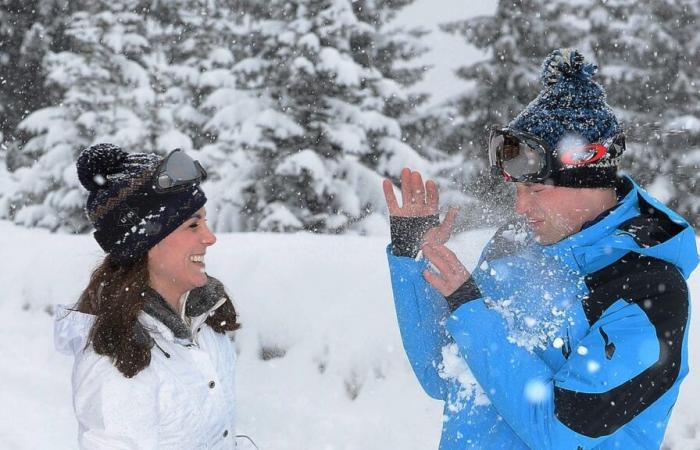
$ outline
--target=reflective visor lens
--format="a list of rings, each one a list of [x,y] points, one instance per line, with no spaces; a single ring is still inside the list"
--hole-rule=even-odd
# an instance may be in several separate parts
[[[508,177],[516,181],[531,178],[535,178],[545,169],[546,165],[545,154],[543,150],[533,147],[526,142],[514,136],[504,133],[492,133],[489,145],[489,156],[491,165],[497,167]]]
[[[206,179],[206,173],[199,163],[191,158],[182,151],[178,149],[170,153],[163,162],[160,167],[157,174],[156,181],[157,188],[164,190],[172,189]]]

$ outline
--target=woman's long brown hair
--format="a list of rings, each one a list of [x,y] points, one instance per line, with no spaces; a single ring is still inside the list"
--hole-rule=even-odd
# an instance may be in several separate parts
[[[93,271],[88,285],[82,293],[76,306],[76,311],[94,315],[96,319],[91,329],[86,347],[92,344],[94,350],[97,354],[109,356],[115,366],[125,377],[130,378],[134,376],[150,364],[153,342],[138,321],[138,316],[144,306],[146,291],[149,287],[149,277],[147,254],[128,266],[121,266],[108,254],[100,265]],[[205,322],[217,332],[222,333],[238,329],[237,314],[230,299],[220,307]]]

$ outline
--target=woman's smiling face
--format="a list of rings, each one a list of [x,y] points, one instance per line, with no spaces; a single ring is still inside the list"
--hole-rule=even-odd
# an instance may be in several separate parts
[[[207,225],[205,208],[202,208],[150,250],[148,254],[148,268],[152,288],[159,292],[167,300],[177,298],[186,292],[196,287],[204,286],[208,280],[205,271],[204,257],[207,248],[216,242],[216,238]]]

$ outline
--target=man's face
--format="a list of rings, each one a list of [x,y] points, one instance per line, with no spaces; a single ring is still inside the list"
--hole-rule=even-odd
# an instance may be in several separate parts
[[[525,218],[537,241],[543,245],[553,244],[579,231],[584,223],[597,215],[597,211],[591,208],[585,190],[581,189],[554,186],[536,183],[516,183],[516,196],[515,209],[517,213]]]

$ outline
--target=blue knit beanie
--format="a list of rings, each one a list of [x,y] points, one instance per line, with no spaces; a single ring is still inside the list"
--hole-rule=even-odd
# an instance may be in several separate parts
[[[128,265],[143,256],[154,246],[188,219],[206,203],[206,197],[197,182],[183,190],[161,193],[154,190],[152,178],[163,157],[155,154],[129,153],[112,144],[96,144],[82,151],[77,162],[78,177],[82,185],[90,192],[85,209],[88,217],[95,228],[94,236],[99,245],[121,265]]]
[[[552,52],[543,62],[541,77],[543,88],[539,95],[509,124],[509,128],[532,134],[546,143],[552,151],[553,171],[547,182],[558,186],[579,187],[614,187],[617,177],[617,168],[623,148],[612,149],[602,158],[590,164],[569,165],[562,161],[561,155],[573,146],[600,143],[620,133],[621,128],[611,108],[606,102],[606,95],[602,86],[592,79],[597,70],[597,66],[587,62],[579,51],[574,49],[559,49]]]

